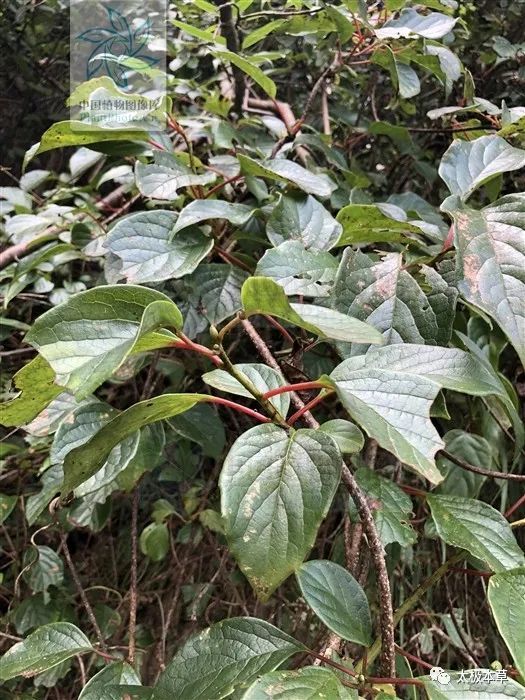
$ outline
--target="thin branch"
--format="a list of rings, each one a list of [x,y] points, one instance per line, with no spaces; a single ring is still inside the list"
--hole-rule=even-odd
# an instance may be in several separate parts
[[[138,486],[135,486],[132,498],[131,527],[131,564],[129,618],[128,627],[128,662],[132,667],[135,663],[136,643],[136,625],[138,598],[137,585],[138,587],[137,571],[138,563],[137,559],[138,543],[138,518],[139,496]]]
[[[219,397],[213,396],[209,396],[206,400],[212,403],[215,403],[227,406],[239,412],[244,413],[257,420],[264,423],[271,422],[271,418],[264,416],[258,412],[254,410],[232,401]]]
[[[525,482],[525,475],[503,472],[489,470],[479,467],[473,465],[456,456],[447,450],[441,450],[441,453],[450,461],[461,468],[471,472],[485,476],[494,479],[500,479],[512,481]]]

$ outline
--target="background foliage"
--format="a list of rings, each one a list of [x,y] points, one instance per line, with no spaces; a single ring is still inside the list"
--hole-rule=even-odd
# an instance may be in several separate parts
[[[14,1],[2,5],[2,154],[0,285],[1,380],[0,565],[0,697],[99,700],[136,697],[201,700],[280,698],[525,698],[525,602],[523,426],[525,339],[525,231],[522,2],[457,3],[452,0],[325,3],[192,0],[169,3],[168,129],[117,133],[104,128],[86,141],[65,120],[68,14],[62,4]],[[507,682],[465,684],[456,671],[467,669],[506,670]],[[433,665],[449,670],[450,684],[428,674]]]

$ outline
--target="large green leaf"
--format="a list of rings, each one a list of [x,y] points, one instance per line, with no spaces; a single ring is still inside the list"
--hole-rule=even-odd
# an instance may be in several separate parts
[[[145,426],[158,421],[170,418],[189,409],[198,402],[209,400],[209,396],[197,394],[165,394],[138,403],[125,410],[107,423],[84,444],[68,452],[64,460],[64,480],[61,493],[65,494],[77,488],[100,470],[106,461],[112,449],[119,443]]]
[[[273,279],[281,285],[287,295],[301,295],[313,297],[329,297],[337,267],[337,259],[327,252],[316,250],[307,250],[300,241],[286,241],[275,248],[267,250],[257,265],[256,274]]]
[[[204,199],[201,199],[191,202],[185,207],[181,211],[173,231],[174,234],[183,229],[198,223],[212,219],[224,219],[236,226],[242,226],[250,219],[254,212],[254,208],[243,204],[232,203],[220,200]]]
[[[210,171],[203,174],[197,174],[177,159],[174,155],[161,151],[155,151],[154,156],[154,163],[147,164],[137,161],[135,167],[135,178],[138,189],[145,196],[154,199],[169,201],[176,200],[179,196],[178,190],[187,187],[209,184],[216,179],[216,175]]]
[[[329,196],[337,186],[327,176],[316,174],[306,169],[293,161],[281,158],[259,162],[247,156],[240,154],[238,157],[242,171],[247,175],[251,175],[284,182],[293,187],[297,187],[310,194],[324,198]]]
[[[147,283],[182,277],[193,272],[199,263],[213,249],[213,240],[201,232],[197,227],[193,227],[173,237],[173,231],[178,219],[176,212],[162,210],[140,212],[124,218],[117,222],[108,235],[104,245],[114,255],[118,258],[120,264],[119,277],[125,277],[128,282]]]
[[[71,391],[80,399],[89,395],[121,365],[139,338],[150,331],[163,326],[178,328],[182,327],[182,317],[176,305],[162,293],[147,288],[129,285],[110,285],[97,287],[78,294],[40,316],[26,337],[27,341],[37,348],[56,373],[56,381]]]
[[[476,395],[498,393],[500,389],[486,369],[469,354],[457,349],[408,344],[399,344],[369,350],[365,355],[357,356],[344,361],[332,372],[331,377],[342,403],[359,425],[384,448],[396,455],[403,463],[412,466],[415,470],[433,483],[439,483],[443,478],[434,462],[434,454],[443,447],[443,442],[430,420],[430,408],[441,387]]]
[[[124,662],[114,662],[104,668],[91,678],[84,687],[77,700],[122,700],[123,692],[118,686],[141,685],[140,680],[135,671],[130,665]]]
[[[285,385],[286,381],[280,371],[261,363],[239,363],[234,366],[236,370],[244,376],[261,394]],[[253,398],[252,393],[230,374],[224,370],[217,369],[202,375],[202,379],[211,386],[222,391],[249,398]],[[282,416],[286,416],[289,408],[290,400],[290,393],[284,393],[270,398],[271,402]]]
[[[55,383],[55,372],[45,359],[40,354],[22,367],[13,377],[13,385],[21,392],[19,396],[0,405],[0,424],[7,427],[27,424],[40,414],[53,399],[63,392],[63,388]]]
[[[339,482],[342,463],[341,454],[332,439],[321,431],[299,430],[288,433],[275,425],[268,424],[252,428],[239,437],[232,447],[224,463],[220,478],[221,505],[226,535],[232,552],[246,576],[261,598],[265,601],[283,580],[301,565],[314,543],[318,527],[328,511]]]
[[[478,211],[463,205],[457,197],[446,199],[443,207],[454,219],[457,260],[458,288],[465,299],[491,316],[501,327],[515,348],[521,360],[525,365],[525,245],[525,193],[504,196],[493,204]]]
[[[323,423],[320,427],[321,430],[329,435],[336,442],[342,454],[348,454],[360,451],[364,446],[364,437],[360,429],[353,423],[347,420],[341,419],[333,419]]]
[[[362,588],[352,575],[341,566],[335,563],[324,560],[314,560],[307,562],[301,566],[296,575],[303,596],[308,604],[319,618],[324,622],[327,627],[345,640],[366,646],[371,643],[372,625],[370,610],[367,598]]]
[[[330,250],[338,241],[342,231],[342,225],[336,221],[325,207],[310,195],[292,191],[282,196],[270,215],[267,224],[267,236],[275,247],[288,240],[296,240],[302,242],[305,248],[314,250]]]
[[[48,590],[50,586],[59,586],[63,583],[64,573],[63,562],[57,553],[49,547],[44,545],[39,545],[27,550],[28,557],[24,556],[24,564],[25,572],[24,576],[33,593],[42,593],[44,604],[47,605],[51,599]]]
[[[387,215],[378,205],[360,204],[349,204],[341,209],[337,215],[337,220],[342,226],[342,233],[336,244],[340,246],[351,244],[403,241],[405,233],[412,232],[421,233],[421,229],[406,221],[406,216],[402,221]],[[404,213],[399,208],[395,210]]]
[[[480,186],[496,175],[521,168],[525,166],[525,151],[511,146],[502,138],[496,135],[481,136],[473,141],[454,140],[443,156],[439,169],[439,173],[452,194],[457,196],[464,201]]]
[[[464,549],[477,558],[485,562],[495,573],[519,567],[525,566],[525,556],[516,541],[509,524],[501,513],[488,504],[481,501],[454,496],[436,495],[428,495],[427,499],[438,534],[447,544]]]
[[[496,574],[490,578],[488,589],[488,601],[499,631],[511,653],[516,667],[523,678],[525,677],[525,568],[521,568]]]
[[[430,267],[422,266],[420,283],[405,269],[402,255],[398,253],[385,254],[380,261],[348,247],[343,254],[331,298],[332,309],[367,322],[382,332],[385,344],[401,343],[416,343],[446,346],[450,341],[457,297],[456,289],[448,285],[439,273]],[[353,344],[349,354],[361,354],[367,348]],[[350,351],[344,345],[341,349],[345,355]]]
[[[265,674],[258,679],[242,696],[242,700],[319,700],[325,698],[329,700],[342,700],[349,697],[345,688],[334,673],[327,668],[313,667],[304,667],[294,671],[277,671]]]
[[[260,314],[265,314],[281,318],[305,329],[319,336],[349,342],[382,343],[381,334],[371,326],[356,319],[327,308],[311,304],[298,304],[289,302],[284,291],[281,286],[271,279],[262,277],[250,277],[243,285],[241,292],[241,297],[244,310],[247,315]]]
[[[375,501],[373,512],[374,519],[377,531],[384,546],[397,542],[404,548],[415,543],[417,539],[417,534],[410,524],[410,516],[413,510],[412,502],[409,496],[390,479],[384,478],[368,468],[364,467],[356,470],[355,477],[359,485],[367,497]]]
[[[90,651],[93,647],[86,636],[74,625],[66,622],[59,622],[42,626],[22,641],[15,644],[0,659],[0,680],[8,680],[20,675],[30,677],[48,670],[77,655]]]
[[[84,122],[73,121],[63,121],[54,123],[43,135],[39,144],[26,155],[26,161],[38,154],[42,153],[55,148],[62,148],[70,146],[84,146],[88,144],[117,141],[148,141],[148,135],[146,131],[125,129],[121,130],[102,128],[92,124],[87,126]]]
[[[375,29],[376,36],[381,39],[419,36],[428,39],[438,39],[444,36],[451,31],[458,19],[439,12],[434,12],[424,15],[411,8],[404,8],[397,18],[389,20],[379,28]]]
[[[223,422],[215,410],[211,405],[201,403],[178,415],[170,420],[169,425],[176,433],[200,445],[204,455],[218,459],[221,455],[226,443],[226,437]]]
[[[441,684],[436,681],[432,681],[427,677],[423,678],[425,689],[430,700],[525,700],[525,688],[510,678],[497,682],[482,682],[461,680],[461,676],[456,672],[448,672],[451,679],[448,684]],[[466,679],[468,679],[471,672],[467,672]]]
[[[50,459],[53,464],[63,465],[65,458],[72,450],[82,446],[87,442],[106,424],[119,413],[103,402],[96,401],[83,405],[76,409],[69,419],[62,422],[57,431],[50,452]],[[104,502],[111,491],[117,488],[115,480],[120,473],[125,470],[137,452],[139,441],[139,433],[134,433],[118,444],[111,450],[102,466],[98,471],[75,490],[75,496],[96,495],[97,502]]]
[[[230,51],[222,50],[214,50],[213,52],[217,57],[230,62],[239,68],[256,82],[271,98],[275,99],[277,91],[274,81],[261,69],[248,57],[243,57]]]
[[[235,688],[252,682],[259,676],[276,668],[293,654],[304,650],[303,645],[264,620],[246,617],[227,619],[214,625],[188,640],[175,656],[161,675],[154,691],[153,700],[220,700],[231,694]]]
[[[225,320],[241,309],[241,291],[242,285],[248,277],[248,273],[238,268],[227,264],[216,263],[200,264],[188,282],[191,289],[190,299],[195,306],[212,324],[218,324]]]

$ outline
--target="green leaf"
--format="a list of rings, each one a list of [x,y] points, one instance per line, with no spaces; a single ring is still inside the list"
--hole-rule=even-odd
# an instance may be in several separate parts
[[[341,209],[337,215],[336,219],[342,226],[342,233],[336,245],[341,246],[352,244],[387,242],[399,242],[404,240],[407,233],[413,232],[421,234],[421,228],[407,222],[405,213],[403,220],[395,219],[387,213],[395,213],[404,214],[400,208],[393,209],[383,206],[384,211],[378,205],[362,204],[349,204]]]
[[[272,98],[275,99],[277,93],[277,89],[273,80],[253,62],[253,57],[246,58],[230,51],[222,50],[218,51],[214,49],[213,54],[222,60],[229,61],[253,79],[263,90],[267,94]]]
[[[152,423],[172,417],[189,409],[200,401],[209,400],[209,396],[197,394],[165,394],[137,403],[119,414],[103,426],[89,441],[74,449],[66,455],[64,462],[64,480],[61,493],[65,494],[75,489],[96,473],[103,466],[111,451],[117,444],[143,427]]]
[[[259,676],[276,668],[294,654],[304,650],[303,645],[264,620],[246,617],[227,619],[215,624],[189,639],[177,653],[160,677],[154,691],[153,700],[211,700],[220,700],[228,696],[237,687],[254,681]]]
[[[446,184],[451,193],[458,196],[462,201],[466,201],[477,188],[498,174],[519,169],[525,166],[525,151],[511,146],[502,138],[496,135],[481,136],[473,141],[454,140],[443,156],[439,169],[439,174]]]
[[[0,405],[0,424],[7,427],[25,425],[34,419],[57,396],[63,392],[63,388],[55,383],[55,372],[47,361],[40,355],[31,360],[14,375],[13,380],[14,385],[22,394]]]
[[[17,495],[10,496],[5,494],[0,494],[0,524],[4,523],[5,521],[13,511],[18,499]]]
[[[379,261],[349,248],[344,251],[331,297],[333,309],[369,323],[382,333],[385,344],[412,343],[447,345],[451,337],[457,297],[457,291],[446,282],[438,272],[429,267],[422,266],[420,282],[405,269],[402,255],[398,253],[385,254]],[[353,345],[350,354],[362,354],[367,347]],[[342,347],[344,354],[348,354],[348,348]]]
[[[371,644],[372,626],[371,616],[367,598],[362,588],[350,573],[338,564],[323,560],[306,561],[295,574],[302,592],[307,603],[328,628],[344,639],[365,646]]]
[[[27,552],[29,556],[24,558],[24,565],[27,566],[25,577],[29,586],[34,593],[43,593],[44,604],[48,603],[50,599],[48,591],[50,586],[59,586],[63,581],[64,575],[63,563],[57,553],[49,547],[43,545],[39,546],[35,546]]]
[[[241,296],[244,311],[247,315],[260,314],[265,314],[281,318],[307,330],[319,336],[349,342],[382,343],[382,338],[380,333],[370,326],[358,320],[327,308],[310,304],[303,304],[289,303],[285,293],[281,286],[272,280],[262,277],[251,277],[242,285]]]
[[[315,174],[296,163],[287,159],[279,158],[260,162],[246,156],[241,153],[238,158],[242,170],[244,174],[285,182],[292,187],[297,187],[310,194],[324,198],[329,197],[336,187],[336,186],[327,176]]]
[[[182,328],[182,317],[176,305],[164,294],[144,287],[128,285],[111,285],[97,287],[77,294],[58,306],[42,314],[36,321],[26,338],[49,363],[55,372],[57,382],[68,389],[80,399],[89,395],[121,365],[139,338],[154,329],[165,326]]]
[[[90,651],[93,647],[86,636],[74,625],[66,622],[58,622],[43,626],[39,628],[24,640],[15,644],[0,658],[0,680],[8,680],[17,676],[31,677],[48,670],[77,655]]]
[[[281,373],[268,365],[257,363],[240,363],[234,365],[236,371],[240,373],[262,394],[285,385],[286,381]],[[202,375],[202,379],[209,385],[221,391],[253,399],[253,395],[236,379],[224,370],[217,369]],[[269,399],[283,417],[287,415],[290,403],[289,393],[283,393]]]
[[[289,240],[296,240],[302,242],[305,248],[314,250],[330,250],[339,240],[343,228],[332,216],[329,211],[312,196],[293,191],[281,196],[280,200],[274,208],[267,222],[267,235],[272,244],[277,247],[282,243]]]
[[[163,561],[170,549],[170,541],[168,528],[165,523],[151,523],[141,532],[140,539],[140,546],[142,553],[155,562]]]
[[[232,203],[220,200],[204,199],[195,200],[182,209],[179,215],[172,234],[174,234],[181,230],[203,221],[214,219],[224,219],[236,226],[242,226],[249,220],[254,213],[253,207],[247,205]]]
[[[483,561],[496,573],[525,565],[525,556],[516,541],[509,524],[501,513],[488,504],[481,501],[454,496],[430,495],[427,498],[438,534],[447,544],[467,550],[470,554]]]
[[[345,689],[335,674],[326,668],[313,667],[304,667],[294,671],[277,671],[263,675],[250,687],[242,697],[242,700],[315,700],[323,698],[334,700],[346,698]]]
[[[390,479],[384,478],[364,466],[356,471],[355,477],[359,485],[369,498],[376,502],[373,511],[373,515],[377,531],[384,547],[397,541],[402,547],[407,547],[415,543],[417,539],[417,534],[409,522],[413,508],[411,499]]]
[[[488,588],[488,601],[499,631],[511,653],[515,665],[521,676],[525,679],[525,627],[523,623],[525,616],[525,569],[521,568],[496,574],[490,578]]]
[[[525,700],[525,688],[510,678],[502,682],[474,682],[471,684],[460,679],[460,675],[456,672],[451,671],[448,675],[452,678],[448,684],[441,684],[436,681],[431,681],[428,677],[424,677],[425,689],[430,700]]]
[[[190,301],[198,308],[204,317],[212,324],[219,324],[241,309],[241,289],[244,282],[248,277],[248,273],[230,265],[218,263],[200,264],[188,283],[191,289]]]
[[[119,259],[118,277],[126,277],[127,282],[147,283],[183,277],[193,272],[201,260],[213,249],[213,240],[195,227],[186,230],[173,238],[173,233],[177,220],[177,214],[171,211],[154,210],[140,212],[124,218],[117,222],[108,235],[104,244],[107,249]]]
[[[395,65],[397,73],[399,93],[404,99],[412,98],[420,93],[421,85],[416,71],[409,65],[396,60],[395,61]]]
[[[282,19],[277,19],[264,24],[260,27],[246,35],[242,44],[242,48],[244,51],[262,40],[281,26],[287,21]]]
[[[140,680],[135,671],[130,665],[124,662],[114,662],[105,667],[89,680],[78,697],[78,700],[122,700],[123,691],[117,686],[141,686]]]
[[[442,207],[454,218],[457,259],[458,289],[466,300],[491,316],[500,326],[515,348],[523,364],[525,364],[525,308],[523,301],[525,294],[525,193],[506,196],[478,211],[462,205],[458,198],[448,198]]]
[[[380,27],[374,30],[376,35],[379,39],[394,38],[409,38],[415,36],[419,36],[429,39],[440,39],[451,31],[458,20],[445,14],[437,12],[432,12],[426,15],[419,14],[417,11],[411,8],[407,8],[402,10],[399,17],[389,20]]]
[[[135,167],[135,178],[138,189],[144,196],[159,200],[172,201],[179,197],[178,190],[185,187],[205,185],[215,181],[216,175],[210,171],[203,174],[197,174],[181,162],[172,154],[156,150],[154,154],[154,163],[147,164],[137,161]]]
[[[317,250],[307,250],[300,241],[287,241],[274,248],[266,251],[257,266],[256,274],[273,279],[281,285],[287,295],[301,295],[315,297],[326,297],[330,295],[331,287],[334,281],[338,261],[330,253]]]
[[[255,427],[247,431],[236,440],[224,463],[220,477],[221,509],[230,548],[240,567],[260,597],[265,601],[283,580],[301,565],[314,543],[317,531],[330,506],[339,482],[342,460],[340,453],[332,439],[321,431],[307,430],[293,431],[289,434],[277,426],[268,424]]]
[[[485,469],[492,469],[493,457],[491,446],[485,438],[459,429],[454,429],[447,432],[443,437],[447,451],[469,463],[474,464]],[[438,461],[439,468],[445,475],[445,479],[438,488],[439,493],[473,498],[477,497],[486,477],[463,469],[452,462],[442,455]]]
[[[187,34],[193,37],[201,40],[205,42],[210,43],[225,45],[226,41],[224,37],[211,30],[204,30],[184,22],[177,20],[170,20],[172,24],[180,29]]]
[[[347,420],[341,419],[334,419],[323,423],[320,427],[321,430],[329,435],[336,443],[342,454],[348,454],[359,452],[364,446],[364,436],[358,427],[353,423]]]
[[[50,459],[53,464],[63,464],[66,457],[72,450],[84,445],[105,425],[119,413],[105,403],[96,401],[81,406],[72,413],[69,419],[62,422],[57,431],[50,452]],[[136,433],[128,437],[113,448],[102,466],[94,475],[75,489],[75,496],[80,497],[91,494],[96,502],[104,502],[109,494],[119,486],[114,482],[121,472],[125,470],[137,452],[140,434]]]
[[[485,368],[469,354],[457,349],[407,344],[401,344],[371,349],[364,355],[353,357],[341,363],[330,375],[342,403],[359,425],[385,449],[393,453],[404,463],[413,467],[415,471],[437,485],[443,478],[435,465],[434,454],[443,447],[443,442],[430,420],[430,408],[441,387],[476,395],[498,393],[499,388]]]
[[[176,433],[200,445],[204,455],[218,459],[221,455],[226,443],[226,437],[223,423],[214,409],[210,405],[204,404],[197,404],[185,412],[171,419],[169,425]]]
[[[70,146],[82,146],[95,143],[119,141],[148,141],[148,135],[146,131],[126,129],[122,130],[102,128],[93,124],[87,125],[83,122],[71,120],[54,123],[43,135],[41,140],[34,152],[28,153],[29,158],[26,157],[25,163],[38,154],[57,148],[62,148]]]

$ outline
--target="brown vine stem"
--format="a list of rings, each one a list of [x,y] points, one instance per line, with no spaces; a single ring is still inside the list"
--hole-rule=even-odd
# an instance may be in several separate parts
[[[446,450],[441,450],[441,453],[450,461],[461,468],[474,473],[486,476],[490,478],[507,480],[512,481],[525,482],[525,474],[518,474],[488,470],[471,464],[458,457]]]
[[[359,487],[349,467],[343,462],[342,480],[357,508],[361,519],[364,531],[367,537],[376,571],[380,603],[380,625],[381,633],[378,651],[382,654],[381,669],[385,676],[395,677],[394,621],[391,592],[384,550],[375,526],[372,513],[365,496]],[[241,321],[244,328],[260,355],[272,368],[282,371],[267,345],[248,319]],[[304,421],[313,429],[319,428],[319,423],[308,410],[301,415]],[[290,398],[298,410],[305,409],[305,404],[295,392],[291,390]]]
[[[103,652],[107,651],[107,648],[100,628],[81,582],[77,571],[71,556],[67,541],[67,536],[64,532],[59,531],[60,538],[63,552],[74,583],[85,610],[88,618]]]
[[[139,498],[138,487],[135,486],[132,499],[131,528],[131,567],[130,590],[129,620],[128,627],[128,662],[132,667],[135,661],[136,643],[136,624],[138,599],[137,582],[137,560],[138,538],[138,514]]]

